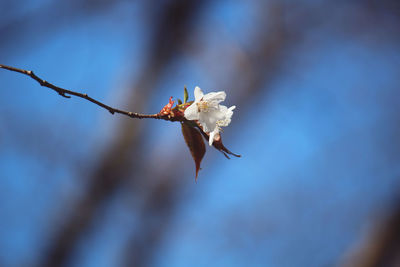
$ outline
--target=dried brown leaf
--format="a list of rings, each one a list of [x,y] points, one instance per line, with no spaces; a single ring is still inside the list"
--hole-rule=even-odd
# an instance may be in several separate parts
[[[223,146],[222,140],[220,136],[219,140],[214,140],[212,145],[218,150],[222,153],[223,153],[226,158],[230,159],[230,156],[229,158],[228,154],[236,157],[241,157],[241,155],[236,154],[227,149],[224,145]]]
[[[231,155],[237,157],[241,157],[241,155],[236,154],[232,152],[225,147],[222,142],[222,139],[220,134],[217,134],[212,144],[214,148],[215,148],[222,153],[223,153],[226,158],[230,159],[231,158],[227,155]],[[205,133],[200,127],[198,127],[205,140],[208,142],[209,138],[209,134]]]
[[[200,164],[203,158],[206,151],[205,145],[201,134],[198,129],[188,125],[186,123],[182,123],[182,132],[186,143],[188,147],[195,162],[196,170],[196,174],[195,179],[197,183],[197,181],[198,173],[200,169]]]

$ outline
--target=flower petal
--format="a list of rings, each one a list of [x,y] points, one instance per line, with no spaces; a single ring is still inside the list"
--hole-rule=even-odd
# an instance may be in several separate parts
[[[203,98],[204,94],[201,89],[197,86],[196,86],[194,90],[195,102],[198,102]]]
[[[188,106],[184,112],[184,117],[188,120],[198,120],[199,118],[199,114],[197,105],[194,101],[189,107]]]
[[[209,140],[209,146],[212,146],[213,140],[214,142],[214,137],[216,134],[216,130],[215,130],[211,132],[210,131]]]
[[[220,91],[218,92],[212,92],[205,95],[204,94],[203,100],[209,102],[215,103],[218,104],[223,101],[224,101],[226,97],[226,93],[224,91]]]
[[[213,113],[209,112],[205,113],[204,112],[200,112],[199,116],[198,121],[202,127],[204,132],[208,133],[214,130],[216,126],[217,119],[216,117],[211,115]]]
[[[237,107],[235,106],[233,106],[229,108],[225,107],[227,106],[220,105],[220,111],[223,115],[223,117],[219,119],[218,120],[218,126],[224,126],[224,127],[229,125],[231,121],[231,118],[233,114],[233,110]]]

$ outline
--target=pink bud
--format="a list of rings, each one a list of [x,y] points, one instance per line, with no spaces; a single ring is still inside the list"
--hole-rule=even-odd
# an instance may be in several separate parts
[[[169,103],[163,107],[161,111],[160,110],[159,114],[164,115],[169,115],[171,112],[172,107],[175,101],[172,100],[173,97],[171,96],[169,99]]]

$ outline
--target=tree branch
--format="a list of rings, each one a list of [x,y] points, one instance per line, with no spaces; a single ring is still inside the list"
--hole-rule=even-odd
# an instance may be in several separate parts
[[[61,88],[50,83],[34,74],[34,72],[5,65],[0,64],[0,68],[19,73],[24,74],[30,77],[38,82],[41,86],[49,88],[57,92],[61,96],[66,98],[70,98],[70,94],[87,100],[107,110],[112,114],[117,113],[122,114],[128,116],[132,118],[136,118],[141,119],[146,118],[159,119],[170,120],[169,118],[160,114],[141,114],[139,113],[126,111],[114,108],[107,105],[93,98],[88,96],[88,94],[84,94]]]

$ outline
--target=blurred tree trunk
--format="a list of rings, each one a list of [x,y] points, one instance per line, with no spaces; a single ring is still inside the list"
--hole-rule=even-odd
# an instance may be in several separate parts
[[[116,189],[129,179],[140,185],[147,177],[140,177],[135,173],[140,173],[141,165],[140,157],[142,148],[140,141],[143,135],[140,130],[140,120],[125,120],[118,130],[114,141],[109,150],[105,152],[89,178],[89,183],[84,198],[77,201],[73,213],[68,216],[64,223],[49,244],[42,262],[37,266],[66,266],[77,242],[93,222],[95,212],[104,205],[108,198],[112,196]],[[166,2],[151,20],[155,22],[149,55],[148,63],[143,69],[139,80],[133,87],[136,92],[128,97],[128,108],[136,111],[143,110],[148,100],[148,97],[156,86],[163,72],[180,51],[181,47],[200,8],[207,1],[191,0],[172,0]],[[154,3],[152,7],[157,8],[158,4]]]

